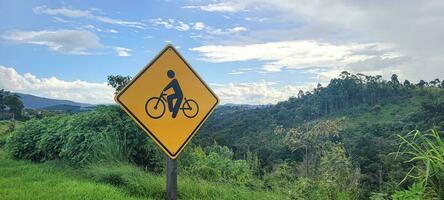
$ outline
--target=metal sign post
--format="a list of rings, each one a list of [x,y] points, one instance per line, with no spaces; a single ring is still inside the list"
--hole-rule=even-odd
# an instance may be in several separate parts
[[[177,198],[177,161],[173,159],[172,159],[168,156],[166,156],[166,190],[167,200],[176,200]]]

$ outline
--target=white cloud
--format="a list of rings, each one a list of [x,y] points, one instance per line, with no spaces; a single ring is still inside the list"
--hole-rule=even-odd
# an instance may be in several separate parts
[[[207,33],[215,35],[224,35],[237,33],[247,31],[247,28],[243,27],[240,26],[231,28],[223,29],[215,29],[211,27],[207,26],[206,31],[207,29]]]
[[[246,5],[245,5],[240,2],[232,2],[226,1],[228,2],[223,2],[213,3],[205,5],[195,6],[197,5],[185,6],[181,8],[195,9],[199,9],[204,11],[213,12],[228,12],[232,13],[242,11],[244,10]]]
[[[114,47],[114,49],[116,52],[118,56],[123,57],[131,56],[130,53],[132,50],[127,48],[119,47]]]
[[[243,83],[215,84],[211,84],[215,93],[217,94],[220,99],[222,104],[230,103],[241,104],[267,104],[272,103],[274,104],[278,102],[287,100],[289,97],[296,96],[299,90],[303,90],[305,91],[314,88],[315,84],[309,83],[305,85],[287,85],[279,87],[278,83],[272,82],[268,82],[264,80],[258,82]]]
[[[266,72],[275,72],[280,71],[285,68],[290,69],[304,69],[324,67],[348,67],[353,68],[352,64],[360,62],[372,62],[372,64],[377,64],[386,66],[398,64],[402,61],[402,54],[392,51],[390,45],[378,43],[371,43],[359,44],[355,43],[345,44],[335,44],[324,42],[305,40],[298,40],[294,41],[286,41],[244,45],[209,45],[189,49],[200,53],[203,60],[216,63],[228,62],[251,61],[264,61],[262,68]],[[373,58],[379,58],[384,57],[385,59],[373,63]]]
[[[238,71],[234,70],[234,71],[227,73],[230,75],[238,75],[246,73],[247,72],[242,71]]]
[[[252,17],[245,17],[247,18],[243,18],[247,21],[258,22],[262,22],[270,20],[270,18],[266,18]]]
[[[187,31],[191,28],[190,27],[189,25],[184,23],[185,22],[179,21],[179,25],[177,26],[176,27],[177,30],[182,31]]]
[[[374,58],[358,64],[366,66],[352,66],[356,70],[360,68],[372,68],[371,71],[379,71],[385,74],[397,71],[411,80],[428,79],[444,76],[442,55],[444,51],[444,12],[444,1],[434,0],[417,2],[408,0],[382,1],[368,1],[364,0],[352,1],[343,0],[329,1],[295,0],[277,0],[273,1],[261,0],[230,0],[226,1],[217,1],[216,4],[229,5],[233,8],[242,8],[240,9],[202,9],[211,7],[214,3],[209,3],[193,7],[203,10],[217,12],[226,12],[231,13],[246,10],[253,10],[258,13],[265,13],[274,19],[280,19],[275,23],[295,23],[295,27],[288,29],[271,28],[254,32],[250,32],[249,36],[233,43],[241,43],[246,44],[247,39],[256,43],[267,41],[298,40],[302,39],[309,40],[327,41],[334,43],[352,42],[357,43],[375,42],[382,43],[390,43],[397,51],[402,53],[405,57],[396,61],[404,63],[395,67],[387,67],[387,63],[393,63],[396,59],[388,58]],[[380,67],[373,67],[374,63]]]
[[[49,8],[45,5],[41,5],[43,6],[38,6],[33,8],[34,13],[39,14],[44,14],[54,16],[62,16],[72,18],[80,18],[91,19],[100,22],[109,24],[125,26],[135,28],[144,29],[146,25],[144,23],[137,21],[129,21],[117,19],[115,19],[94,14],[93,11],[95,10],[81,10],[65,8]]]
[[[205,24],[202,22],[196,22],[193,26],[193,28],[191,29],[198,30],[203,30],[205,28]]]
[[[190,30],[191,26],[192,25],[181,21],[177,21],[173,19],[169,19],[155,18],[157,19],[152,19],[150,20],[153,25],[158,26],[162,26],[167,29],[174,29],[180,31],[186,31]]]
[[[74,22],[69,20],[63,19],[59,17],[53,17],[53,21],[63,23],[74,23]]]
[[[81,29],[91,30],[90,31],[102,32],[103,30],[93,25],[89,24],[88,25],[84,25],[79,28]]]
[[[106,49],[108,50],[112,49],[116,52],[118,56],[130,56],[129,51],[130,53],[131,49],[120,47],[107,46],[100,43],[100,38],[91,32],[86,30],[57,30],[27,31],[15,30],[13,31],[9,31],[2,35],[2,38],[9,41],[18,43],[38,45],[47,46],[49,50],[65,54],[82,55],[86,55],[99,54],[98,50]],[[102,31],[101,29],[97,29],[94,25],[86,25],[81,27],[83,29],[89,29],[97,31]]]
[[[39,31],[23,31],[17,30],[15,31],[10,31],[4,34],[2,38],[13,42],[47,46],[50,50],[62,53],[84,55],[91,54],[91,50],[98,49],[104,47],[100,42],[98,37],[94,34],[88,31],[82,30],[61,30],[51,31],[47,30]]]
[[[118,31],[114,29],[108,29],[104,32],[113,33],[118,33]]]
[[[250,72],[251,72],[255,69],[251,68],[240,68],[233,70],[227,74],[232,75],[237,75],[244,74]]]
[[[158,25],[163,26],[167,29],[172,29],[174,27],[173,22],[174,24],[174,19],[170,19],[164,20],[161,18],[156,18],[158,19],[153,19],[149,20],[155,25]]]
[[[213,35],[225,35],[238,33],[243,32],[248,30],[247,28],[240,26],[236,26],[236,27],[221,29],[223,28],[216,28],[209,26],[205,25],[203,22],[199,22],[193,23],[194,22],[187,23],[182,21],[178,21],[173,19],[167,19],[158,18],[154,19],[149,20],[153,25],[158,26],[162,26],[167,29],[174,29],[180,31],[187,31],[191,30],[202,31],[208,34]]]
[[[15,69],[3,66],[0,65],[0,88],[7,90],[51,98],[70,100],[78,102],[97,104],[100,103],[112,103],[113,99],[114,89],[106,83],[93,83],[79,80],[73,81],[64,81],[54,77],[46,78],[40,78],[29,73],[21,74],[17,73]]]

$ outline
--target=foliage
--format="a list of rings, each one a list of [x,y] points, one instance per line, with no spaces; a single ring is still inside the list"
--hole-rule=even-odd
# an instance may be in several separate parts
[[[332,199],[358,199],[360,192],[360,172],[359,168],[354,168],[349,157],[347,157],[344,147],[340,144],[331,145],[328,151],[324,151],[320,161],[320,165],[319,169],[320,173],[318,180],[320,186],[324,191],[325,197]]]
[[[18,95],[15,94],[5,90],[1,89],[0,92],[0,119],[22,119],[22,111],[24,107],[24,106]]]
[[[400,139],[399,152],[406,158],[406,162],[416,164],[412,166],[410,171],[402,181],[404,181],[408,178],[414,178],[417,182],[409,189],[415,191],[420,187],[424,189],[420,190],[423,192],[425,188],[432,191],[429,192],[436,193],[440,198],[444,198],[444,141],[437,130],[431,130],[425,133],[415,130],[404,136],[398,135]]]
[[[193,176],[208,180],[223,182],[228,182],[236,184],[245,185],[252,180],[253,172],[253,166],[245,160],[233,160],[233,152],[229,148],[217,145],[209,146],[205,152],[201,147],[197,147],[193,149],[191,160],[190,164],[186,168],[187,173]]]
[[[92,162],[125,161],[130,161],[139,164],[148,169],[159,171],[163,159],[160,153],[137,126],[116,106],[102,106],[91,112],[87,112],[70,115],[64,115],[49,117],[39,120],[34,119],[26,122],[24,126],[14,131],[11,136],[7,145],[10,152],[14,158],[27,159],[38,162],[56,159],[61,159],[65,160],[73,166],[80,167]]]
[[[415,183],[407,190],[397,191],[391,196],[393,200],[422,200],[423,198],[424,192],[424,188],[422,184],[420,183]]]
[[[423,198],[442,197],[442,170],[438,166],[440,155],[439,143],[431,136],[420,140],[419,134],[415,137],[401,136],[415,146],[403,143],[398,159],[392,154],[399,146],[397,134],[415,129],[424,130],[431,127],[436,128],[438,136],[444,128],[444,97],[443,82],[436,80],[415,84],[405,80],[402,85],[395,74],[388,80],[383,80],[381,76],[370,76],[342,72],[340,78],[334,79],[326,87],[320,86],[309,92],[300,91],[297,96],[276,105],[254,106],[220,106],[199,131],[193,141],[178,158],[183,190],[181,198],[188,199],[204,198],[209,199],[237,198],[254,198],[242,188],[267,191],[287,195],[278,199],[378,199],[399,198],[418,193],[418,186],[412,183],[424,184]],[[147,178],[142,170],[158,173],[164,170],[164,156],[139,127],[117,106],[100,106],[94,111],[74,114],[44,117],[40,116],[24,123],[25,128],[15,128],[7,144],[12,157],[39,161],[60,160],[75,167],[85,167],[74,171],[85,171],[87,177],[101,184],[106,183],[122,189],[129,195],[139,197],[163,198],[157,194],[162,189],[163,179],[151,175]],[[126,84],[129,78],[122,77],[112,86],[119,90]],[[235,185],[235,189],[216,189],[227,185]],[[399,183],[414,165],[405,182]],[[197,184],[207,184],[212,186],[190,187]],[[428,173],[428,178],[410,178],[410,176],[423,177]],[[130,166],[128,162],[139,167]],[[416,154],[408,154],[407,150]]]
[[[7,138],[10,134],[15,128],[20,126],[21,124],[21,122],[20,121],[8,120],[0,120],[0,148],[4,146]]]
[[[279,135],[283,135],[283,143],[293,152],[297,150],[302,149],[303,158],[303,162],[302,167],[300,171],[300,175],[310,178],[314,178],[318,174],[316,170],[320,164],[320,159],[323,153],[328,152],[328,148],[338,142],[340,138],[339,133],[342,128],[345,119],[338,119],[334,120],[328,120],[315,122],[306,124],[298,128],[291,128],[287,130],[280,126],[275,127],[275,133]]]
[[[128,84],[132,77],[128,76],[114,75],[110,75],[107,77],[108,81],[108,85],[112,86],[116,91],[116,93],[120,91]]]
[[[432,117],[427,115],[428,111],[424,110],[424,117],[414,117],[423,102],[431,102],[430,94],[435,93],[436,99],[444,99],[444,87],[427,85],[425,80],[423,88],[409,81],[405,84],[400,84],[395,75],[389,80],[385,80],[380,76],[373,76],[361,74],[352,74],[344,71],[339,78],[332,79],[328,85],[324,86],[320,85],[312,91],[301,91],[298,96],[290,98],[275,105],[252,107],[220,106],[203,126],[193,140],[197,145],[208,146],[215,142],[233,149],[235,158],[240,158],[249,151],[256,153],[263,168],[270,171],[275,163],[284,160],[302,160],[300,151],[291,152],[283,142],[279,135],[273,134],[277,124],[286,127],[298,127],[315,120],[321,120],[345,116],[351,119],[349,124],[355,127],[346,127],[343,132],[360,140],[360,132],[375,140],[381,140],[384,146],[391,146],[387,149],[376,149],[382,154],[387,154],[393,151],[396,140],[392,135],[405,131],[410,131],[415,128],[422,129],[434,127],[427,123],[433,122],[438,125],[444,120],[441,115],[435,115],[436,119],[428,120]],[[383,176],[387,175],[385,166],[372,165],[370,170],[361,172],[376,174],[381,167],[384,172]],[[385,127],[385,132],[376,132],[371,129],[374,124]],[[355,117],[371,115],[369,121],[355,121]],[[359,155],[359,159],[365,159],[380,156],[367,155]],[[348,139],[344,145],[348,148],[354,141]],[[386,158],[377,158],[379,163]],[[367,182],[375,187],[376,182]],[[374,133],[379,135],[376,137],[371,137]],[[366,128],[359,128],[362,124]]]
[[[369,198],[371,200],[383,200],[387,199],[387,194],[383,193],[372,192]]]
[[[296,177],[294,171],[294,167],[290,164],[287,162],[282,162],[284,163],[277,164],[271,172],[264,175],[263,178],[263,184],[265,188],[270,189],[278,189],[286,187],[290,183],[291,183],[296,180]]]

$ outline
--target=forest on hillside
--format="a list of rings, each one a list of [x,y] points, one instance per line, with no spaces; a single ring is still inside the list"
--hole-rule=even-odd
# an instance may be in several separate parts
[[[338,78],[332,79],[327,86],[318,85],[313,91],[301,91],[293,97],[276,105],[261,107],[219,106],[179,157],[179,176],[225,185],[229,184],[250,190],[272,192],[279,199],[444,199],[444,82],[438,79],[413,83],[407,80],[400,82],[396,73],[388,80],[375,76],[342,72]],[[57,160],[77,170],[86,169],[101,163],[125,163],[157,176],[164,173],[164,155],[145,133],[117,106],[98,106],[95,110],[78,113],[59,113],[36,117],[23,113],[22,122],[7,120],[2,121],[0,144],[12,158],[26,160],[39,163]],[[130,188],[130,193],[155,198],[142,189],[135,189],[134,180],[120,171],[95,171],[94,180],[119,187]],[[130,77],[108,76],[109,83],[118,91],[129,81]],[[0,106],[2,113],[11,112],[11,106]]]

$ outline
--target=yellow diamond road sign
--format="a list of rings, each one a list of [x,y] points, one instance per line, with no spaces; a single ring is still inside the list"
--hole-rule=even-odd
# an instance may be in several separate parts
[[[183,149],[217,105],[218,99],[216,96],[178,52],[169,44],[164,50],[136,76],[132,80],[123,90],[116,95],[115,99],[123,108],[154,140],[172,159],[175,159]]]

